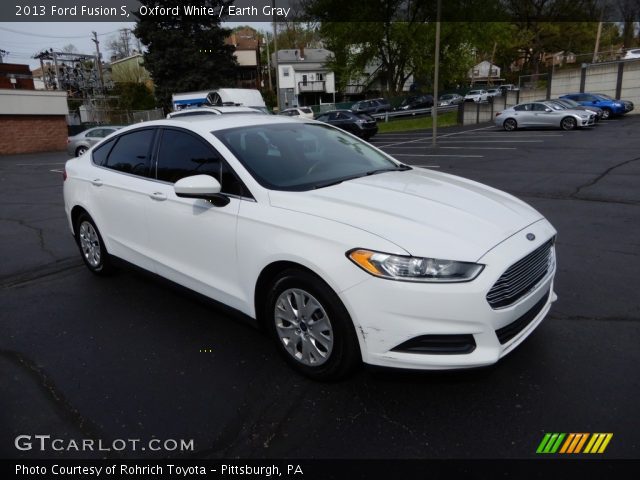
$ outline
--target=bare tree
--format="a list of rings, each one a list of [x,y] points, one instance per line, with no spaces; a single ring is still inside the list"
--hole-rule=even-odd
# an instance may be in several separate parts
[[[622,39],[624,48],[629,48],[634,46],[635,22],[640,15],[640,0],[616,0],[617,7],[620,14],[623,25]]]
[[[61,49],[62,52],[67,53],[78,53],[78,50],[76,46],[70,43],[71,44],[64,45]]]

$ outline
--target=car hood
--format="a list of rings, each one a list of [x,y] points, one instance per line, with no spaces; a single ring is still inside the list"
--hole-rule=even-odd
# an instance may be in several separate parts
[[[305,192],[269,191],[271,206],[316,216],[349,225],[374,234],[395,244],[411,255],[465,261],[476,261],[497,244],[531,224],[543,218],[536,210],[511,195],[466,179],[423,169],[415,169],[408,171],[390,172],[349,180],[336,185]],[[352,245],[364,248],[368,245]]]

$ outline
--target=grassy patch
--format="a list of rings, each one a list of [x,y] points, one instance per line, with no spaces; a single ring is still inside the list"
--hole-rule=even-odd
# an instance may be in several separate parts
[[[399,132],[432,129],[432,117],[426,117],[414,118],[403,118],[391,120],[388,122],[384,122],[384,120],[378,120],[379,133]],[[438,128],[457,125],[457,111],[444,113],[438,116]]]

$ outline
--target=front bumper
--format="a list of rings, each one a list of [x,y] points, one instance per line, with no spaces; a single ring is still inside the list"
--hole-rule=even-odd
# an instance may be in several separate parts
[[[449,369],[477,367],[493,364],[520,344],[541,322],[557,297],[553,290],[555,270],[555,260],[543,279],[522,298],[512,305],[499,309],[492,309],[486,299],[486,294],[508,267],[534,250],[555,235],[555,229],[545,220],[541,220],[509,238],[485,254],[478,262],[486,265],[481,274],[473,282],[442,284],[391,281],[374,277],[340,293],[340,297],[349,311],[357,330],[364,362],[373,365],[414,369]],[[395,347],[418,337],[433,336],[472,335],[476,346],[470,353],[454,354],[411,353],[404,351],[394,351]],[[496,331],[510,328],[518,319],[527,320],[508,341],[501,343]],[[526,240],[525,233],[533,233],[536,237],[535,241]]]

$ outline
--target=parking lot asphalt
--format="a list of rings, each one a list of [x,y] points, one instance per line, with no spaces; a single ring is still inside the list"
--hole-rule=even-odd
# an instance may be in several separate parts
[[[316,383],[301,377],[285,365],[266,336],[237,315],[141,273],[126,269],[107,279],[95,277],[83,267],[67,226],[63,210],[61,169],[67,157],[61,153],[0,157],[0,377],[3,383],[0,398],[0,456],[7,458],[131,457],[192,456],[207,458],[531,458],[545,432],[612,432],[614,436],[606,451],[606,458],[639,458],[640,420],[636,407],[640,396],[640,282],[638,274],[640,238],[640,114],[577,131],[539,130],[504,132],[488,124],[440,130],[437,147],[432,147],[430,132],[379,134],[371,142],[404,162],[470,178],[514,194],[540,210],[558,230],[557,302],[542,325],[517,349],[493,367],[461,372],[407,372],[364,368],[353,377],[338,383]],[[64,439],[98,438],[108,442],[118,438],[194,439],[195,453],[134,451],[95,453],[16,451],[13,438],[21,434],[45,434]]]

